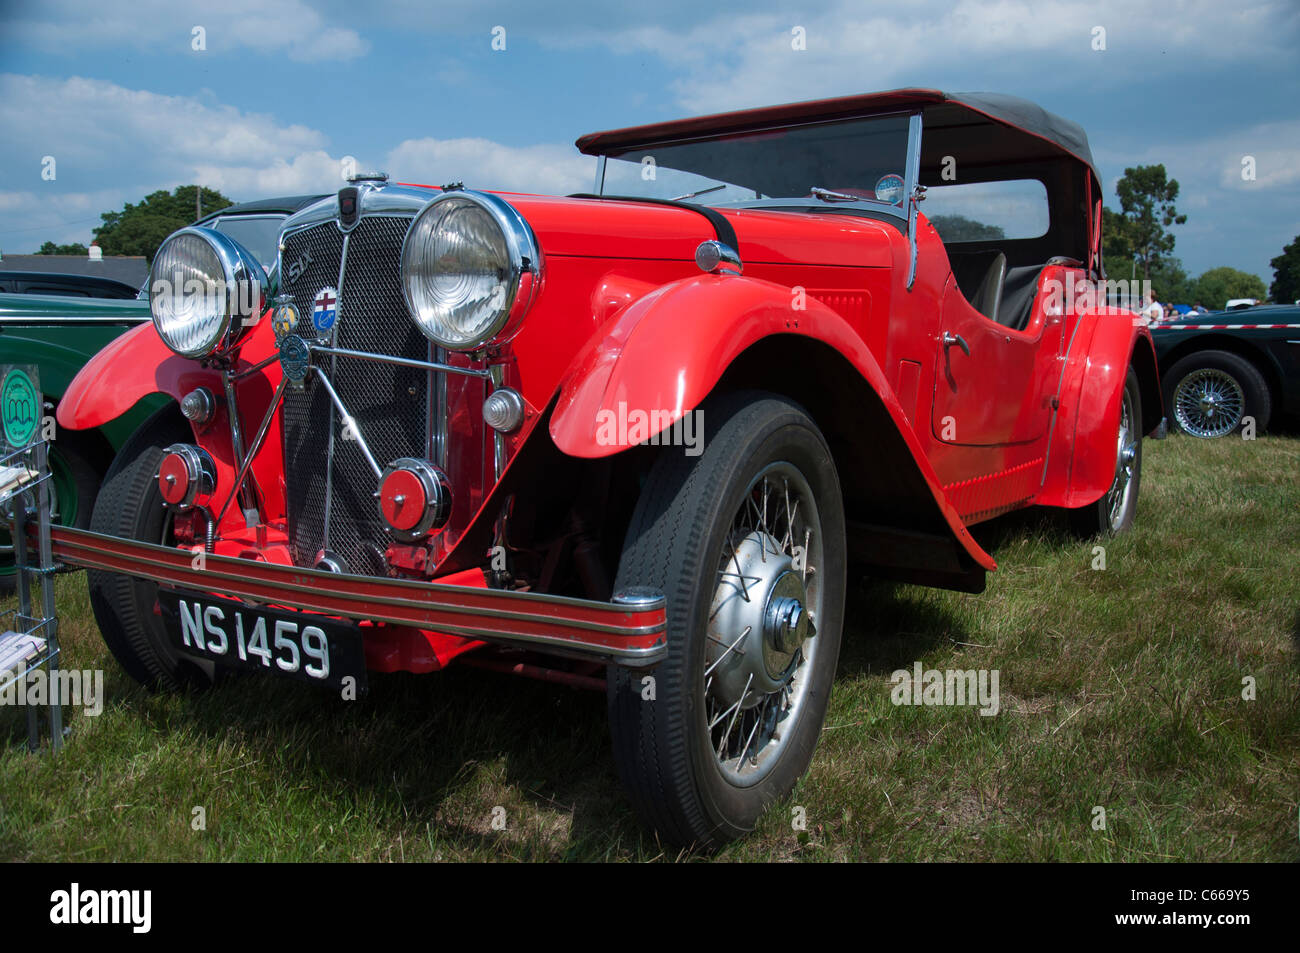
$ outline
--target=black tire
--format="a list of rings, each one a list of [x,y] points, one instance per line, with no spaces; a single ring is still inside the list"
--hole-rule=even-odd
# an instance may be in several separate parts
[[[92,436],[64,430],[49,444],[48,463],[53,478],[50,482],[53,523],[60,525],[70,525],[84,529],[89,527],[103,471],[108,462],[104,449]],[[15,592],[14,556],[7,521],[0,533],[0,598]]]
[[[108,648],[132,679],[155,691],[205,687],[213,681],[213,670],[176,655],[167,641],[160,616],[155,612],[158,584],[124,575],[88,569],[88,585],[93,612]],[[174,405],[168,405],[147,419],[123,446],[102,482],[90,527],[98,533],[154,543],[162,542],[169,523],[157,485],[157,472],[165,448],[172,443],[193,441],[191,429]]]
[[[1118,449],[1115,478],[1110,488],[1097,502],[1070,512],[1075,533],[1082,536],[1113,535],[1128,531],[1134,523],[1141,482],[1142,447],[1143,443],[1141,391],[1135,370],[1131,366],[1127,372],[1120,416],[1117,426]],[[1131,450],[1131,457],[1125,461],[1125,450]]]
[[[832,456],[820,431],[802,408],[784,397],[749,391],[706,402],[703,411],[706,438],[701,456],[687,456],[682,448],[664,447],[645,483],[627,533],[615,588],[646,586],[661,590],[667,598],[668,657],[653,670],[653,697],[647,700],[643,673],[610,668],[607,693],[615,762],[636,811],[662,838],[679,846],[713,849],[753,829],[764,809],[788,793],[807,770],[823,724],[836,667],[843,620],[846,558],[843,502]],[[741,727],[737,735],[711,733],[706,720],[718,701],[705,684],[706,651],[727,656],[709,630],[721,612],[724,551],[734,555],[747,544],[746,558],[764,552],[758,528],[745,536],[746,498],[757,501],[755,481],[769,473],[771,487],[794,485],[796,499],[812,498],[803,511],[805,524],[820,524],[820,543],[807,536],[805,604],[817,607],[814,636],[790,654],[789,695],[754,693],[762,701],[747,709],[750,681],[736,695]],[[746,754],[765,759],[742,784],[726,775],[726,762],[713,749],[732,751],[747,720],[753,717],[752,737],[768,717],[794,719],[780,732],[781,741],[769,741],[766,729],[740,750],[735,771],[749,770]],[[746,665],[736,655],[715,661],[712,682],[730,677],[729,667]],[[798,504],[786,503],[787,537],[802,536]],[[771,531],[779,532],[779,504],[773,503]],[[794,547],[781,546],[780,560],[787,560]],[[766,660],[768,650],[761,645],[753,657]],[[751,608],[733,599],[741,612]],[[777,562],[776,547],[767,559]]]
[[[1192,436],[1209,439],[1240,432],[1245,417],[1253,417],[1257,431],[1265,431],[1271,416],[1271,395],[1266,381],[1256,366],[1237,354],[1220,350],[1205,350],[1186,355],[1175,363],[1164,376],[1163,387],[1165,404],[1173,427]]]

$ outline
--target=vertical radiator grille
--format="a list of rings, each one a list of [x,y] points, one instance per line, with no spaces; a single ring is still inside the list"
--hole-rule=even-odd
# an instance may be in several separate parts
[[[312,565],[321,550],[328,549],[344,559],[352,573],[381,575],[387,571],[383,553],[388,542],[373,494],[378,482],[357,441],[345,435],[341,417],[314,372],[302,390],[287,389],[283,409],[284,443],[290,547],[295,564]],[[286,236],[282,260],[295,263],[307,252],[312,259],[302,276],[287,287],[301,316],[300,333],[309,336],[313,297],[324,287],[335,287],[339,291],[334,347],[428,361],[431,347],[408,313],[400,285],[400,250],[410,219],[404,216],[378,215],[363,217],[348,237],[341,288],[338,281],[345,237],[331,221]],[[427,370],[340,356],[317,355],[315,361],[329,378],[381,468],[400,456],[429,456],[432,373]]]

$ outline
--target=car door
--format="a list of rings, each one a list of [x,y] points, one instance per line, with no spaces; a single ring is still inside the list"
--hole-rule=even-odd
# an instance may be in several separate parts
[[[1045,321],[1039,302],[1035,302],[1027,328],[1021,332],[994,322],[971,306],[950,276],[945,291],[937,347],[932,424],[934,437],[942,443],[970,447],[995,447],[1031,443],[1045,438],[1050,420],[1055,381],[1052,371],[1059,355],[1060,321]]]

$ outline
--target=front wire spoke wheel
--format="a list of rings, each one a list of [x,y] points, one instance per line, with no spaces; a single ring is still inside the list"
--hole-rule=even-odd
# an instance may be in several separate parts
[[[682,847],[714,849],[754,828],[762,814],[793,789],[812,761],[829,702],[842,632],[847,554],[844,507],[837,470],[827,441],[807,411],[788,398],[756,390],[718,394],[701,408],[706,430],[702,453],[690,457],[673,448],[661,451],[640,487],[638,501],[626,534],[615,589],[644,586],[664,593],[667,605],[666,655],[650,672],[612,668],[606,682],[615,762],[634,808],[662,839]]]
[[[802,714],[817,649],[816,626],[820,614],[821,527],[815,498],[804,477],[788,462],[776,462],[755,477],[733,519],[723,546],[709,618],[703,675],[706,729],[720,771],[733,784],[746,787],[763,779],[780,756]]]

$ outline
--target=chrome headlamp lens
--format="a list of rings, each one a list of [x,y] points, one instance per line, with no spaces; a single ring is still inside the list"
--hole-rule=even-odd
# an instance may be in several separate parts
[[[176,232],[162,244],[155,257],[149,277],[150,307],[153,322],[164,343],[177,354],[199,359],[229,348],[261,315],[265,302],[264,271],[251,254],[231,238],[206,227],[191,227]]]
[[[435,343],[450,350],[472,351],[490,342],[502,343],[511,337],[535,295],[540,274],[540,253],[530,226],[512,206],[494,195],[455,189],[433,198],[412,222],[402,247],[401,268],[403,291],[407,305],[423,333]]]

